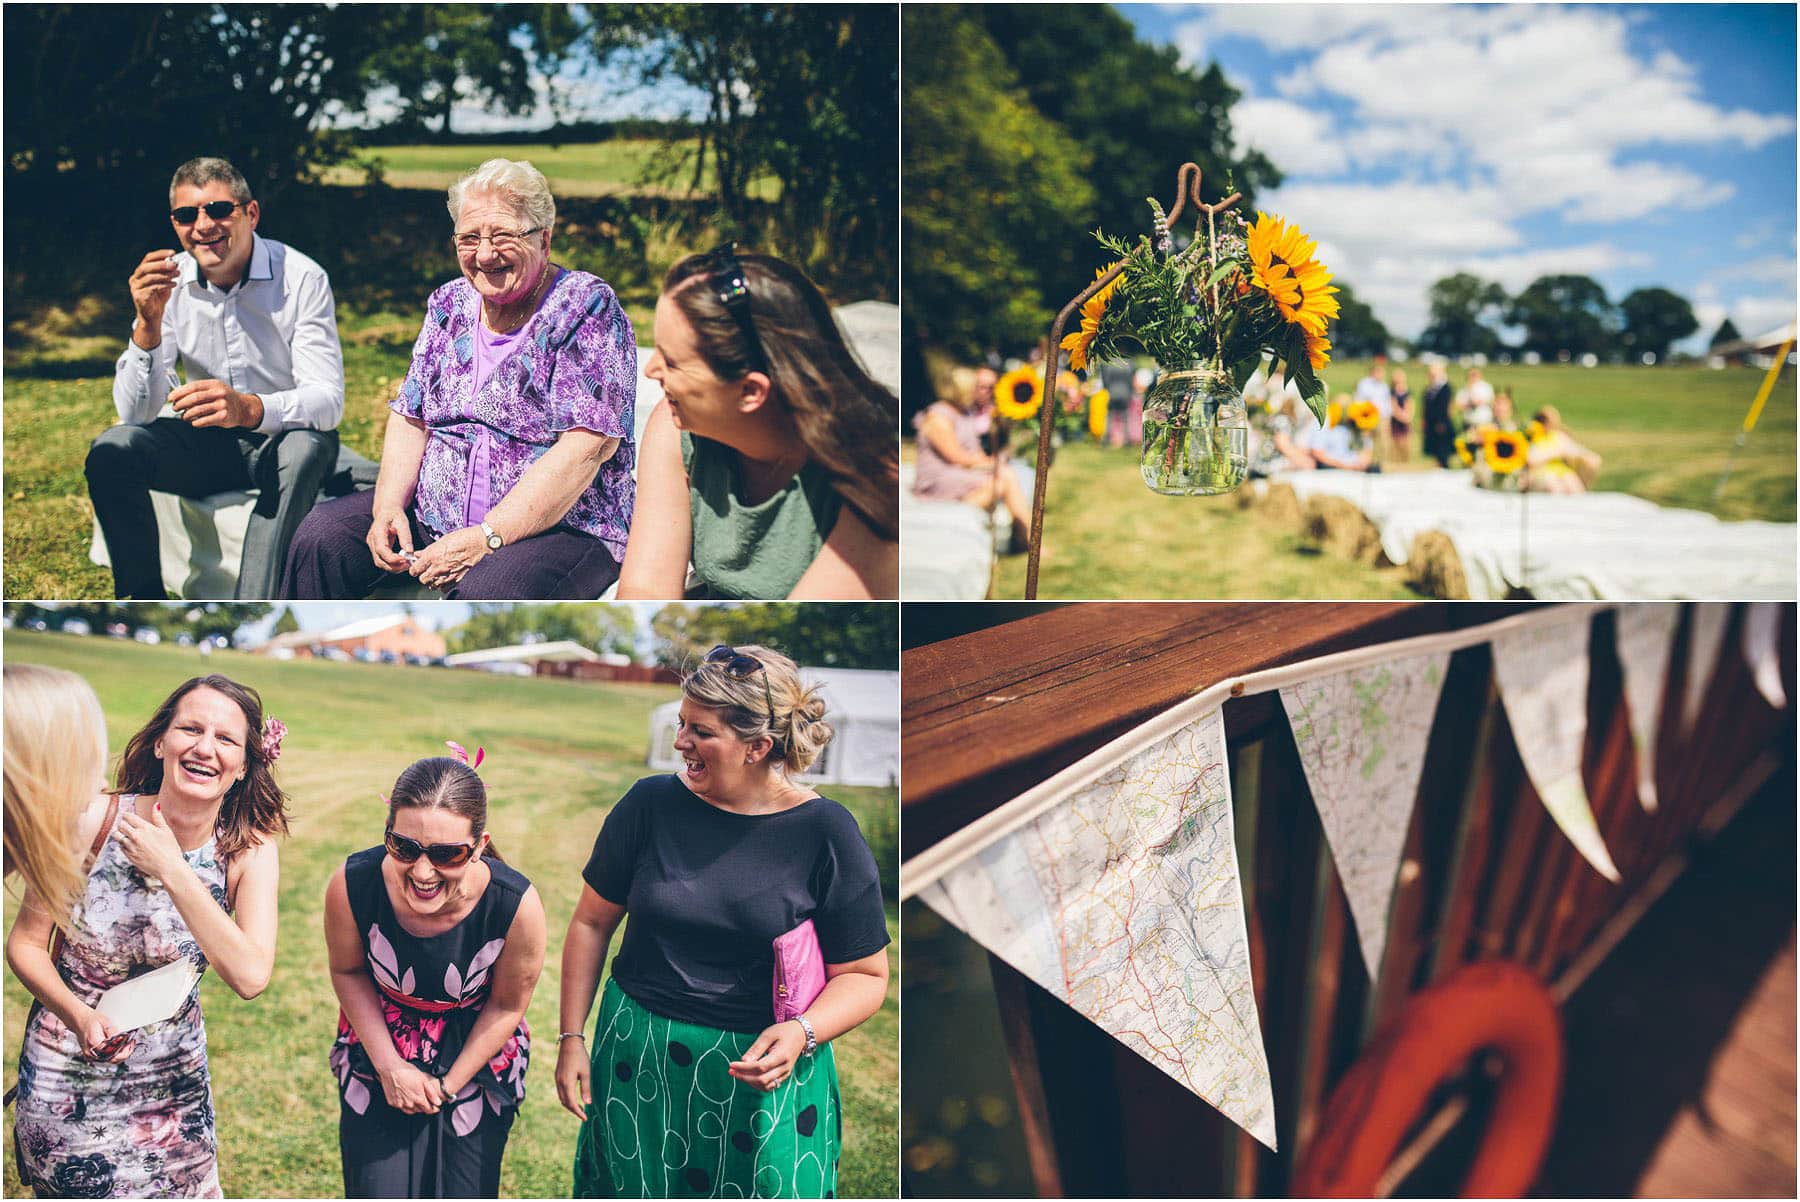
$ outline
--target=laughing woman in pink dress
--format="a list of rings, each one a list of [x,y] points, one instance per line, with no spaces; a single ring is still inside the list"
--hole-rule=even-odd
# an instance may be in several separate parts
[[[522,1098],[531,1037],[524,1015],[544,961],[546,920],[538,894],[525,877],[501,861],[486,830],[487,793],[473,766],[460,759],[437,757],[417,761],[401,774],[391,795],[384,843],[351,856],[332,878],[325,898],[325,927],[332,982],[342,1008],[330,1062],[341,1092],[340,1141],[346,1197],[497,1197],[504,1148]]]
[[[197,975],[210,966],[241,998],[255,998],[271,980],[276,942],[279,871],[275,840],[287,832],[286,798],[271,776],[284,727],[264,717],[259,695],[224,676],[189,679],[171,695],[126,746],[113,794],[103,794],[82,818],[81,842],[99,848],[54,954],[48,949],[55,926],[28,890],[7,942],[7,962],[35,999],[23,1034],[14,1136],[20,1178],[41,1197],[221,1197],[203,1015],[196,989],[172,1017],[123,1033],[94,1008],[102,993],[128,979],[184,959]]]

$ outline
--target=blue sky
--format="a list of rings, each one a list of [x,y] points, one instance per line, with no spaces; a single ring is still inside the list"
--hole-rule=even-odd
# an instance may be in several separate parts
[[[1428,286],[1443,275],[1466,269],[1516,292],[1541,274],[1574,273],[1596,277],[1615,302],[1637,287],[1666,286],[1691,302],[1702,330],[1687,346],[1702,345],[1726,314],[1749,336],[1794,318],[1796,182],[1794,5],[1469,6],[1405,5],[1156,5],[1120,6],[1145,40],[1177,46],[1191,65],[1216,61],[1243,95],[1232,113],[1238,144],[1259,147],[1286,173],[1282,187],[1259,194],[1259,205],[1293,219],[1320,243],[1320,254],[1397,335],[1414,336],[1426,323]]]

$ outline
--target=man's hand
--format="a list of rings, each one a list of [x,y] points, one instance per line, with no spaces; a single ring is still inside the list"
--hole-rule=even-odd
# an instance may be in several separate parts
[[[264,408],[259,396],[236,391],[222,381],[207,379],[188,383],[170,392],[168,400],[179,416],[197,428],[215,427],[256,429],[264,420]]]
[[[175,251],[166,248],[152,251],[145,256],[129,278],[129,290],[138,317],[132,340],[142,349],[151,350],[160,345],[162,318],[168,301],[173,292],[179,271],[174,261]]]

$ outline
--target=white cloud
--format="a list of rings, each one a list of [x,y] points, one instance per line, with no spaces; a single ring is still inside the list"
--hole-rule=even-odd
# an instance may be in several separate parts
[[[1349,164],[1342,142],[1334,136],[1330,116],[1316,109],[1275,98],[1248,98],[1238,102],[1232,109],[1232,127],[1239,155],[1247,148],[1259,149],[1277,163],[1304,164],[1305,174],[1329,173],[1343,170]]]

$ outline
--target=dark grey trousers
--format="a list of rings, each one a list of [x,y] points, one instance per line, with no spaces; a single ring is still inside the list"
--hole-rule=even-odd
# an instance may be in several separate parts
[[[338,433],[298,428],[270,437],[242,429],[196,428],[178,418],[159,418],[145,425],[117,425],[101,434],[91,446],[85,468],[90,497],[112,561],[116,596],[121,599],[164,599],[158,536],[149,494],[153,490],[195,498],[233,490],[260,490],[247,530],[236,595],[239,599],[264,600],[276,598],[288,546],[337,460]]]

